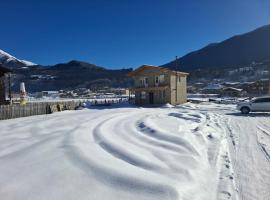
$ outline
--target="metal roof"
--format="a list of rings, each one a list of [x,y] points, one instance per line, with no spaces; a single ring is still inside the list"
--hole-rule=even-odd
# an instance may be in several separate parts
[[[170,72],[168,73],[177,74],[175,73],[186,76],[189,74],[187,73],[178,71],[174,71],[166,68],[160,67],[149,65],[143,65],[141,66],[135,70],[129,73],[128,72],[128,76],[134,76],[138,75],[145,70],[154,69],[152,70],[157,70],[165,72]]]

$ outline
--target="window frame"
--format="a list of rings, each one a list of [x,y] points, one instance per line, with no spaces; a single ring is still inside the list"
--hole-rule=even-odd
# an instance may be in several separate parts
[[[159,76],[155,76],[155,84],[158,84],[159,82]]]
[[[256,99],[252,102],[255,103],[270,103],[270,98],[259,98],[257,99]]]
[[[161,84],[165,82],[165,75],[163,74],[159,74],[161,75],[156,75],[155,78],[155,84]]]
[[[141,91],[140,95],[141,97],[141,99],[146,99],[146,92],[145,91]]]
[[[166,75],[162,74],[160,75],[159,76],[159,83],[164,83],[165,81],[165,76]]]
[[[140,86],[144,86],[148,85],[148,78],[146,77],[140,77]]]

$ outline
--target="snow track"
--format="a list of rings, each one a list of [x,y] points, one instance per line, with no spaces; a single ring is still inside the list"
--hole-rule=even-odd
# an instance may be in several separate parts
[[[263,141],[269,144],[269,137],[267,141],[266,138],[261,140],[260,135],[262,134],[260,128],[258,128],[258,124],[266,124],[270,122],[270,118],[261,118],[247,117],[241,120],[240,122],[238,118],[235,118],[232,124],[234,123],[238,124],[238,130],[235,130],[233,134],[237,135],[239,138],[239,144],[234,152],[235,158],[236,179],[238,183],[240,199],[250,200],[257,199],[270,200],[270,165],[269,158],[263,145]]]
[[[176,108],[141,108],[129,107],[106,109],[87,109],[80,111],[70,111],[48,115],[1,121],[0,126],[0,199],[85,199],[98,200],[109,199],[152,200],[165,199],[178,200],[253,199],[267,199],[269,182],[269,133],[270,127],[265,122],[265,118],[259,118],[257,126],[249,121],[255,133],[246,138],[243,133],[242,120],[249,120],[245,117],[225,114],[232,112],[233,108],[229,106],[222,108],[216,105],[202,105],[187,104]],[[251,149],[243,142],[254,145]],[[256,181],[257,186],[253,184],[249,178]],[[261,162],[260,165],[253,166],[255,162]]]

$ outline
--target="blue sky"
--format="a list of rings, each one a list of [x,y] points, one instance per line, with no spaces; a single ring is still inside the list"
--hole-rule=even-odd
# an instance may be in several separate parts
[[[173,60],[175,56],[182,56],[191,51],[201,48],[209,43],[221,41],[236,34],[240,34],[270,23],[270,0],[264,0],[137,0],[55,0],[39,1],[35,0],[0,0],[0,17],[1,21],[0,32],[0,49],[5,51],[21,59],[26,59],[42,65],[61,63],[74,59],[81,60],[109,68],[136,67],[143,64],[161,65]]]

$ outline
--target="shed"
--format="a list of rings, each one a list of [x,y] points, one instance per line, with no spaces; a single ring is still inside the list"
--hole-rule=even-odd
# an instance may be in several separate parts
[[[0,104],[5,104],[6,102],[6,95],[7,91],[5,90],[7,90],[6,83],[7,82],[6,78],[6,74],[8,74],[12,72],[11,70],[5,67],[1,64],[0,65]],[[10,95],[10,89],[9,90],[9,97]],[[10,86],[8,87],[10,88]]]

